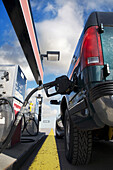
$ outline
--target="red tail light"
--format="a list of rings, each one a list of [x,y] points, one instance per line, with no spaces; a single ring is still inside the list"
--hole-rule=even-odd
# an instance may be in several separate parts
[[[88,29],[86,32],[84,37],[82,46],[81,51],[81,70],[83,70],[86,66],[97,65],[103,65],[103,60],[102,49],[101,45],[100,34],[98,32],[98,26],[93,26],[89,28]]]

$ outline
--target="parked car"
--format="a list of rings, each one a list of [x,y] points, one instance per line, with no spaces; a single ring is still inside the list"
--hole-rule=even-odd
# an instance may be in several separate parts
[[[67,160],[73,164],[78,165],[85,164],[89,163],[92,153],[92,143],[94,138],[108,140],[112,139],[113,135],[113,74],[113,12],[93,12],[89,17],[86,23],[73,56],[72,60],[67,76],[72,82],[74,82],[75,86],[71,93],[63,96],[60,106],[61,108],[61,117],[65,132],[65,151]]]
[[[64,127],[62,123],[61,116],[62,115],[58,115],[56,119],[55,131],[56,133],[56,138],[59,138],[60,139],[64,137]]]

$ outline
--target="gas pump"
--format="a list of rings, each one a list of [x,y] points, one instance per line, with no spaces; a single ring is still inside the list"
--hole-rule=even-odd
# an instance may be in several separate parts
[[[0,107],[0,132],[1,130],[0,137],[0,141],[3,142],[10,130],[13,123],[16,118],[21,107],[25,97],[26,85],[26,78],[20,67],[17,65],[1,65],[0,68]],[[14,133],[8,146],[9,147],[11,147],[20,142],[21,130],[21,122],[20,122],[16,129],[15,133]]]
[[[32,101],[34,102],[29,102],[28,106],[28,110],[26,106],[26,109],[27,111],[24,112],[22,119],[22,136],[26,136],[31,135],[29,136],[34,136],[38,135],[39,129],[39,123],[41,120],[41,115],[42,105],[42,101],[43,97],[39,94],[40,95],[36,96],[34,100]]]

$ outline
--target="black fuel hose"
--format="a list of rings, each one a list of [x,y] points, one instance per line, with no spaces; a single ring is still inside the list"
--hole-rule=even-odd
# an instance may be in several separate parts
[[[0,153],[2,153],[9,143],[10,142],[13,135],[19,123],[22,118],[24,110],[30,98],[36,91],[41,90],[43,89],[43,85],[39,86],[34,89],[29,93],[24,101],[22,106],[20,110],[17,115],[16,119],[15,119],[10,131],[7,137],[3,143],[2,143],[0,147],[2,147],[0,149]]]
[[[13,113],[14,113],[14,109],[11,102],[8,98],[2,97],[1,99],[0,97],[0,101],[4,102],[2,101],[4,101],[8,104],[9,104],[11,108]],[[5,103],[0,103],[0,105],[4,104]]]
[[[42,85],[40,86],[39,86],[34,89],[29,93],[24,101],[23,106],[21,107],[25,107],[27,105],[28,101],[30,98],[36,91],[41,90],[43,89],[43,85]]]

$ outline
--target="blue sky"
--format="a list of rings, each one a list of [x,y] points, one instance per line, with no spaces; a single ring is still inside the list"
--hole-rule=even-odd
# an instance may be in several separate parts
[[[78,40],[82,31],[84,25],[89,15],[93,11],[106,11],[113,12],[113,0],[81,0],[83,1],[75,0],[30,0],[36,30],[39,44],[41,53],[46,53],[47,50],[57,50],[61,52],[61,58],[59,62],[48,62],[45,58],[43,63],[44,69],[44,83],[55,79],[56,77],[67,73],[71,60],[73,54]],[[36,87],[36,84],[30,70],[19,43],[12,26],[8,16],[3,5],[2,1],[0,1],[0,64],[19,64],[28,79],[28,92],[31,88]],[[45,95],[42,90],[42,94],[44,97],[43,112],[45,113],[45,117],[56,117],[59,111],[59,109],[54,106],[49,106],[49,100]],[[58,98],[60,97],[55,97]]]

